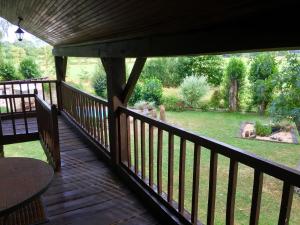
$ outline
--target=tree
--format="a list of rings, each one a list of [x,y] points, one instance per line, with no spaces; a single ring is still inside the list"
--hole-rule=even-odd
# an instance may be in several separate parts
[[[224,65],[223,57],[219,56],[208,55],[204,56],[193,57],[192,68],[193,72],[192,74],[199,76],[204,76],[209,84],[213,86],[218,86],[221,84],[223,77],[223,63]]]
[[[272,82],[272,77],[278,72],[277,65],[276,61],[274,56],[269,53],[260,54],[255,56],[251,64],[249,75],[249,79],[252,84],[252,88],[253,104],[259,106],[259,110],[260,114],[264,114],[267,107],[271,100],[272,96],[273,87]]]
[[[147,101],[148,102],[153,102],[157,105],[159,105],[161,102],[163,90],[163,87],[161,81],[156,78],[152,78],[150,79],[146,79],[143,86],[142,91],[143,100]]]
[[[229,109],[231,111],[237,111],[239,107],[239,102],[240,92],[242,87],[244,83],[244,80],[246,69],[245,65],[241,59],[234,57],[232,57],[229,62],[226,68],[226,78],[225,82],[226,82],[225,86],[226,92],[225,96],[228,97]]]
[[[26,58],[21,61],[19,69],[20,74],[22,74],[26,80],[27,79],[37,78],[41,76],[39,67],[38,66],[34,60],[30,58]]]
[[[93,77],[93,81],[92,81],[95,92],[97,95],[103,98],[106,98],[107,96],[107,81],[106,74],[102,65],[98,63],[95,69],[95,71]]]
[[[276,87],[279,94],[274,99],[271,105],[270,110],[271,115],[275,121],[279,121],[285,119],[287,119],[295,122],[295,123],[300,134],[300,61],[296,54],[290,54],[286,56],[287,62],[280,73],[281,75],[277,77],[276,83]]]
[[[180,86],[180,91],[183,99],[186,105],[190,107],[194,108],[198,107],[200,99],[207,93],[209,89],[209,85],[208,85],[205,77],[190,76],[185,78]]]
[[[14,67],[12,63],[10,62],[2,62],[0,65],[0,79],[4,81],[16,80],[20,78],[18,77]]]

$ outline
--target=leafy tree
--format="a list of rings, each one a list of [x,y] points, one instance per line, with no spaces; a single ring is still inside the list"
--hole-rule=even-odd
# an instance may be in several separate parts
[[[229,108],[230,111],[237,111],[239,107],[239,103],[240,93],[242,87],[244,83],[245,73],[246,73],[246,69],[245,65],[241,59],[234,57],[232,57],[229,62],[226,68],[225,87],[225,101],[227,100],[226,98],[228,98]]]
[[[38,66],[34,60],[30,58],[26,58],[21,61],[19,69],[20,74],[22,74],[23,75],[25,79],[29,79],[41,77],[41,75],[40,70]]]
[[[128,103],[129,105],[133,105],[137,102],[141,101],[143,97],[143,87],[142,83],[138,82],[135,87],[133,92],[130,98]]]
[[[144,100],[148,102],[155,102],[156,105],[159,105],[161,102],[162,97],[163,89],[161,81],[156,78],[152,78],[144,81],[143,91],[142,92],[143,100]]]
[[[180,91],[183,99],[187,106],[194,108],[196,108],[199,106],[199,102],[201,98],[202,97],[206,94],[209,89],[207,82],[205,77],[190,76],[185,78],[180,86]]]
[[[11,62],[2,62],[0,65],[0,76],[1,80],[6,81],[12,80],[16,80],[19,79],[19,78],[16,72],[15,68]]]
[[[276,87],[279,93],[277,97],[273,101],[271,105],[270,110],[271,115],[275,121],[279,121],[285,119],[287,119],[295,122],[295,123],[300,134],[300,61],[296,54],[290,54],[286,56],[287,62],[283,68],[280,76],[276,76],[278,77],[276,81],[277,85]]]
[[[260,55],[255,56],[251,64],[249,75],[249,79],[252,84],[252,88],[253,104],[259,106],[259,110],[260,114],[264,114],[267,107],[271,100],[272,96],[273,87],[272,82],[272,77],[278,72],[277,65],[276,61],[274,56],[268,53],[258,54]]]
[[[199,76],[204,76],[209,84],[213,86],[218,86],[221,84],[223,77],[223,63],[224,65],[223,57],[219,56],[207,55],[206,56],[202,56],[194,57],[193,58],[192,68],[193,72],[192,74]]]
[[[93,82],[92,80],[94,90],[97,95],[103,98],[106,98],[107,96],[107,81],[106,74],[102,65],[98,63],[94,73],[93,78]]]

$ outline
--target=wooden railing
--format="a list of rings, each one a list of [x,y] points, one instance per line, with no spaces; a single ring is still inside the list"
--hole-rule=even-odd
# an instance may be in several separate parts
[[[51,105],[53,104],[57,104],[57,95],[56,80],[38,79],[34,79],[30,80],[26,80],[6,81],[0,82],[0,95],[9,95],[30,94],[34,94],[34,93],[35,88],[38,92],[40,97],[44,100],[49,104]]]
[[[35,96],[36,112],[39,136],[40,137],[40,141],[47,156],[49,163],[54,167],[55,171],[59,171],[61,167],[60,155],[58,126],[57,109],[56,105],[49,106],[49,104],[42,99],[36,94]]]
[[[127,161],[122,162],[125,169],[149,192],[158,198],[160,202],[176,214],[179,218],[188,223],[193,224],[202,223],[198,216],[199,206],[198,198],[199,194],[200,160],[201,153],[208,151],[210,159],[207,170],[210,173],[203,175],[209,178],[208,185],[207,216],[205,223],[209,225],[214,224],[215,212],[218,158],[219,154],[229,159],[229,172],[227,192],[226,212],[226,224],[234,224],[235,202],[237,183],[237,177],[239,165],[245,165],[249,168],[252,168],[254,177],[252,186],[253,190],[250,214],[250,224],[259,224],[260,206],[262,192],[263,178],[265,174],[273,177],[283,182],[282,196],[281,201],[278,224],[288,224],[291,209],[294,187],[300,187],[300,172],[279,164],[264,159],[255,155],[212,139],[206,138],[140,114],[129,109],[121,107],[119,109],[120,117],[126,116],[127,120],[127,141]],[[191,205],[187,207],[186,195],[187,179],[191,187]],[[163,177],[163,170],[168,170],[164,173],[167,178],[167,182]],[[186,178],[187,172],[192,175]],[[175,188],[178,195],[174,195]],[[187,158],[193,159],[187,162]],[[178,178],[175,186],[175,178]]]
[[[7,144],[24,141],[25,140],[32,140],[36,139],[37,133],[36,119],[32,116],[35,116],[35,105],[34,94],[16,94],[14,95],[0,95],[0,135],[4,144]]]
[[[108,130],[107,103],[106,101],[97,97],[91,95],[69,85],[64,82],[61,83],[62,103],[62,109],[72,120],[74,122],[84,131],[89,138],[97,144],[101,146],[109,154],[109,140],[108,136],[109,132]]]

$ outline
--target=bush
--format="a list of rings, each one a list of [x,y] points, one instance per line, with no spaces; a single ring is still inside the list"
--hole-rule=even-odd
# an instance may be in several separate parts
[[[16,73],[16,71],[12,63],[8,62],[2,62],[4,63],[0,64],[0,76],[1,80],[6,81],[12,80],[16,80],[19,79],[19,78]]]
[[[161,81],[156,78],[149,78],[151,79],[147,79],[144,81],[144,85],[142,91],[142,99],[148,102],[155,102],[156,105],[159,105],[161,102],[162,97],[163,89]]]
[[[142,100],[143,96],[143,87],[142,83],[140,83],[138,82],[135,87],[133,92],[130,98],[128,103],[130,104],[128,105],[133,105],[137,102]]]
[[[96,95],[100,96],[101,97],[106,98],[107,96],[107,86],[106,73],[104,71],[103,67],[99,65],[99,66],[96,67],[93,77],[92,84],[93,82],[93,87],[95,91]]]
[[[258,121],[256,121],[255,126],[256,135],[263,136],[268,136],[272,134],[272,129],[271,125],[265,125]]]
[[[200,99],[208,92],[209,88],[205,78],[203,77],[190,76],[185,78],[180,86],[180,91],[183,99],[186,105],[193,108],[197,108],[199,104]]]
[[[23,59],[20,63],[19,71],[21,75],[22,74],[25,79],[28,79],[37,78],[41,76],[40,74],[40,70],[34,60],[30,58],[26,58],[28,59]]]
[[[164,96],[162,100],[162,104],[164,105],[166,110],[169,111],[183,111],[184,109],[184,104],[182,100],[175,96]]]
[[[214,91],[211,97],[209,105],[214,109],[217,109],[222,108],[221,103],[223,97],[220,91],[220,89],[219,91],[218,89]]]

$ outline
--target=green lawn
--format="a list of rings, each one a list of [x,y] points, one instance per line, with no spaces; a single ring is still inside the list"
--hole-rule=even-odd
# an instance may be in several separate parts
[[[261,117],[254,114],[231,113],[203,112],[188,111],[186,112],[167,112],[167,121],[175,125],[197,133],[232,145],[251,152],[263,157],[294,168],[300,161],[300,145],[276,143],[242,139],[238,138],[238,134],[240,125],[243,121],[254,121],[258,120],[265,121],[269,121],[269,117]],[[260,220],[259,224],[268,225],[277,223],[281,195],[282,183],[273,178],[268,176],[264,176],[264,181]],[[236,224],[249,224],[249,215],[251,204],[251,200],[253,176],[253,170],[243,165],[239,165],[238,183],[236,201]],[[228,179],[229,160],[221,155],[218,162],[218,175],[216,209],[216,224],[225,224],[226,198]],[[200,203],[199,207],[200,219],[204,218],[202,221],[206,224],[206,220],[209,162],[209,153],[205,148],[202,152],[201,164],[200,187],[200,196],[199,194]],[[192,178],[192,171],[193,157],[192,153],[187,153],[186,184],[186,196],[187,200],[185,204],[188,210],[190,207]],[[295,194],[290,224],[300,225],[300,197]],[[164,174],[164,182],[166,187],[166,168]],[[166,150],[164,156],[166,162],[167,156]],[[179,151],[178,144],[175,150]],[[166,142],[163,149],[167,148]],[[192,145],[187,150],[192,150]]]

